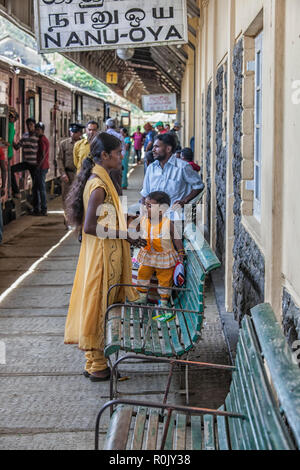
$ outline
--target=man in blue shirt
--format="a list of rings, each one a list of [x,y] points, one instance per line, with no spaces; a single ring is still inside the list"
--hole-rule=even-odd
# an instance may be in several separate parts
[[[185,204],[187,204],[199,194],[204,189],[204,185],[200,177],[187,162],[177,158],[174,154],[176,147],[176,141],[172,134],[163,134],[156,137],[153,148],[153,154],[155,161],[148,168],[144,180],[143,188],[141,192],[142,196],[142,203],[144,203],[145,199],[149,193],[156,191],[162,191],[167,193],[171,200],[171,205],[183,208]]]
[[[152,150],[156,134],[157,134],[150,123],[147,123],[144,125],[145,133],[144,147],[145,155],[148,151]]]

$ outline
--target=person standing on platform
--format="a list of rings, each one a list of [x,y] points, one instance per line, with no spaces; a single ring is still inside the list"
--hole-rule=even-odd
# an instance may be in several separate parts
[[[10,107],[9,109],[9,113],[8,134],[8,152],[7,150],[8,161],[9,161],[13,158],[14,154],[14,149],[13,145],[15,136],[15,124],[19,118],[18,114],[14,108]]]
[[[154,141],[157,134],[150,123],[149,122],[144,125],[145,132],[144,139],[144,150],[145,158],[147,154],[147,153],[151,151],[153,147]],[[144,173],[146,173],[148,164],[147,163],[146,158],[144,160]]]
[[[122,165],[122,189],[127,189],[128,185],[128,173],[129,161],[131,146],[131,139],[128,134],[128,130],[126,128],[122,128],[121,130],[121,134],[124,139],[125,149],[125,154],[123,158]]]
[[[181,128],[181,125],[179,121],[176,121],[174,124],[173,129],[169,131],[175,137],[176,141],[176,149],[179,149],[181,146],[180,140],[178,134]]]
[[[114,119],[110,118],[106,121],[106,125],[107,129],[106,132],[109,134],[114,136],[121,141],[122,151],[122,155],[124,159],[126,151],[125,145],[124,138],[121,134],[117,132],[116,127],[116,122]],[[110,176],[114,184],[117,191],[120,196],[122,195],[122,169],[112,169],[110,173]]]
[[[37,160],[36,181],[35,181],[38,200],[38,210],[38,214],[42,216],[47,216],[47,206],[46,183],[46,175],[49,169],[49,152],[50,146],[49,141],[44,134],[45,130],[45,126],[42,122],[36,123],[36,132],[39,139],[38,149]]]
[[[80,124],[72,123],[69,130],[70,132],[70,137],[62,141],[59,148],[59,152],[57,158],[57,163],[60,176],[61,180],[62,192],[62,201],[64,210],[65,212],[65,203],[66,197],[75,178],[77,169],[74,164],[73,157],[74,147],[76,143],[82,139],[82,135],[84,126]],[[65,225],[67,228],[66,217],[65,219]]]
[[[129,242],[138,243],[132,241],[128,236],[127,225],[118,195],[110,177],[111,170],[120,170],[122,163],[122,147],[119,139],[107,133],[100,133],[93,141],[91,145],[91,157],[83,161],[82,168],[67,197],[67,210],[68,222],[73,226],[79,228],[83,227],[81,248],[69,306],[65,329],[65,344],[78,344],[79,349],[85,351],[86,361],[85,369],[83,374],[93,382],[108,380],[111,372],[104,354],[104,327],[105,313],[108,306],[120,302],[124,302],[127,297],[131,301],[138,299],[137,291],[130,287],[119,287],[111,291],[108,302],[107,297],[109,288],[115,284],[132,284],[132,267]],[[109,204],[114,212],[112,217],[98,216],[99,210],[103,204]]]
[[[2,199],[5,195],[6,187],[6,173],[5,154],[3,148],[4,147],[0,147],[0,164],[1,178],[0,199],[0,244],[2,243],[3,235],[3,224],[2,205]]]
[[[176,157],[174,153],[176,149],[176,141],[172,134],[169,133],[164,135],[158,135],[155,141],[153,149],[154,163],[150,164],[147,170],[144,180],[143,188],[141,192],[143,205],[145,203],[145,199],[151,192],[162,191],[167,193],[171,200],[171,205],[182,208],[200,193],[205,188],[201,178],[188,163]]]
[[[19,199],[20,197],[20,193],[19,188],[16,182],[15,173],[20,172],[27,170],[29,171],[31,176],[32,182],[33,204],[33,214],[35,215],[39,213],[38,206],[38,198],[36,190],[35,179],[36,172],[37,166],[37,157],[39,137],[36,134],[35,126],[37,121],[29,117],[26,121],[28,132],[24,133],[21,139],[18,143],[13,143],[13,147],[18,151],[21,147],[23,150],[23,162],[16,164],[11,167],[11,181],[13,196]]]
[[[145,132],[144,141],[144,152],[146,153],[151,150],[152,150],[155,138],[157,134],[157,133],[153,128],[152,126],[149,122],[144,125]]]
[[[135,154],[137,158],[137,164],[141,164],[142,148],[143,144],[144,136],[141,132],[141,127],[139,126],[138,125],[137,130],[132,136],[132,137],[134,141],[134,146]]]
[[[74,146],[73,160],[74,166],[76,167],[78,174],[80,170],[82,162],[90,153],[90,144],[94,137],[97,133],[99,128],[97,121],[89,121],[86,126],[86,132],[87,138],[82,139],[77,142]]]
[[[191,148],[185,147],[187,148],[182,149],[180,158],[185,161],[189,163],[195,171],[200,172],[201,168],[199,165],[194,162],[194,156],[193,152]]]
[[[157,131],[158,135],[166,134],[167,132],[167,130],[165,129],[162,121],[160,121],[155,124],[155,127]]]

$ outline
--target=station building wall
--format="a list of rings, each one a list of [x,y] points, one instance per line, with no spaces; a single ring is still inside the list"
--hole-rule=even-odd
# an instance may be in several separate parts
[[[223,263],[226,310],[235,312],[236,318],[240,320],[258,302],[270,302],[290,341],[300,338],[300,251],[297,246],[300,239],[300,212],[298,206],[298,184],[300,165],[297,137],[300,133],[300,39],[297,19],[300,15],[300,2],[296,0],[197,0],[201,14],[196,27],[194,76],[195,80],[195,158],[200,163],[207,191],[204,199],[203,224],[206,228],[208,239]],[[189,101],[193,73],[191,67],[187,69],[182,90],[182,101]]]

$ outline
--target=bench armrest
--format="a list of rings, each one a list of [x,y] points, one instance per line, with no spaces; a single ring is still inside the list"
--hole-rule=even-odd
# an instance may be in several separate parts
[[[190,313],[202,315],[200,312],[191,310],[186,310],[178,308],[168,307],[162,307],[158,305],[148,306],[150,305],[142,305],[130,303],[120,303],[118,304],[113,304],[107,308],[105,315],[105,324],[107,321],[108,315],[111,310],[117,307],[131,307],[150,311],[153,310],[158,310],[166,312],[172,312],[176,315],[176,312],[186,313]]]
[[[107,295],[107,305],[109,305],[109,297],[111,290],[117,287],[133,287],[137,289],[139,287],[141,287],[148,290],[152,289],[156,289],[160,286],[151,284],[146,286],[147,285],[127,284],[119,283],[112,285],[109,289]],[[187,288],[175,287],[163,287],[164,290],[188,292],[191,292],[191,290]]]
[[[95,450],[98,450],[99,444],[99,437],[100,421],[104,411],[108,408],[116,407],[118,405],[122,405],[137,406],[151,408],[160,409],[168,412],[168,417],[170,418],[173,411],[184,413],[190,415],[202,415],[206,414],[216,416],[221,416],[240,419],[246,419],[245,415],[220,410],[212,409],[207,409],[203,408],[180,405],[163,404],[159,403],[125,399],[116,399],[108,402],[102,406],[97,416],[96,422],[95,433]],[[168,418],[164,431],[164,436],[167,433],[169,425],[170,420]]]
[[[167,386],[165,391],[164,404],[167,400],[173,371],[173,366],[175,365],[196,366],[205,368],[214,369],[224,370],[232,372],[235,370],[235,367],[226,365],[208,363],[193,361],[184,360],[169,358],[160,358],[152,356],[145,356],[134,354],[128,354],[118,359],[113,365],[111,372],[110,389],[110,399],[113,400],[113,382],[114,378],[117,378],[118,368],[120,363],[131,359],[136,361],[136,360],[144,362],[158,363],[162,363],[169,364],[170,366],[169,376]]]
[[[184,360],[172,358],[161,358],[154,356],[146,356],[135,354],[128,354],[120,358],[115,362],[113,366],[112,371],[114,371],[120,363],[128,359],[140,360],[144,362],[152,362],[183,365],[192,366],[198,366],[208,368],[212,368],[216,369],[232,371],[232,372],[237,369],[234,366],[218,364],[195,361]]]

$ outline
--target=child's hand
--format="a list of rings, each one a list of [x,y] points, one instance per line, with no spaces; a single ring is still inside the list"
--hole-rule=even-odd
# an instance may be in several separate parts
[[[147,241],[143,239],[139,238],[137,239],[132,239],[129,235],[126,240],[132,245],[138,248],[143,247],[147,245]]]

